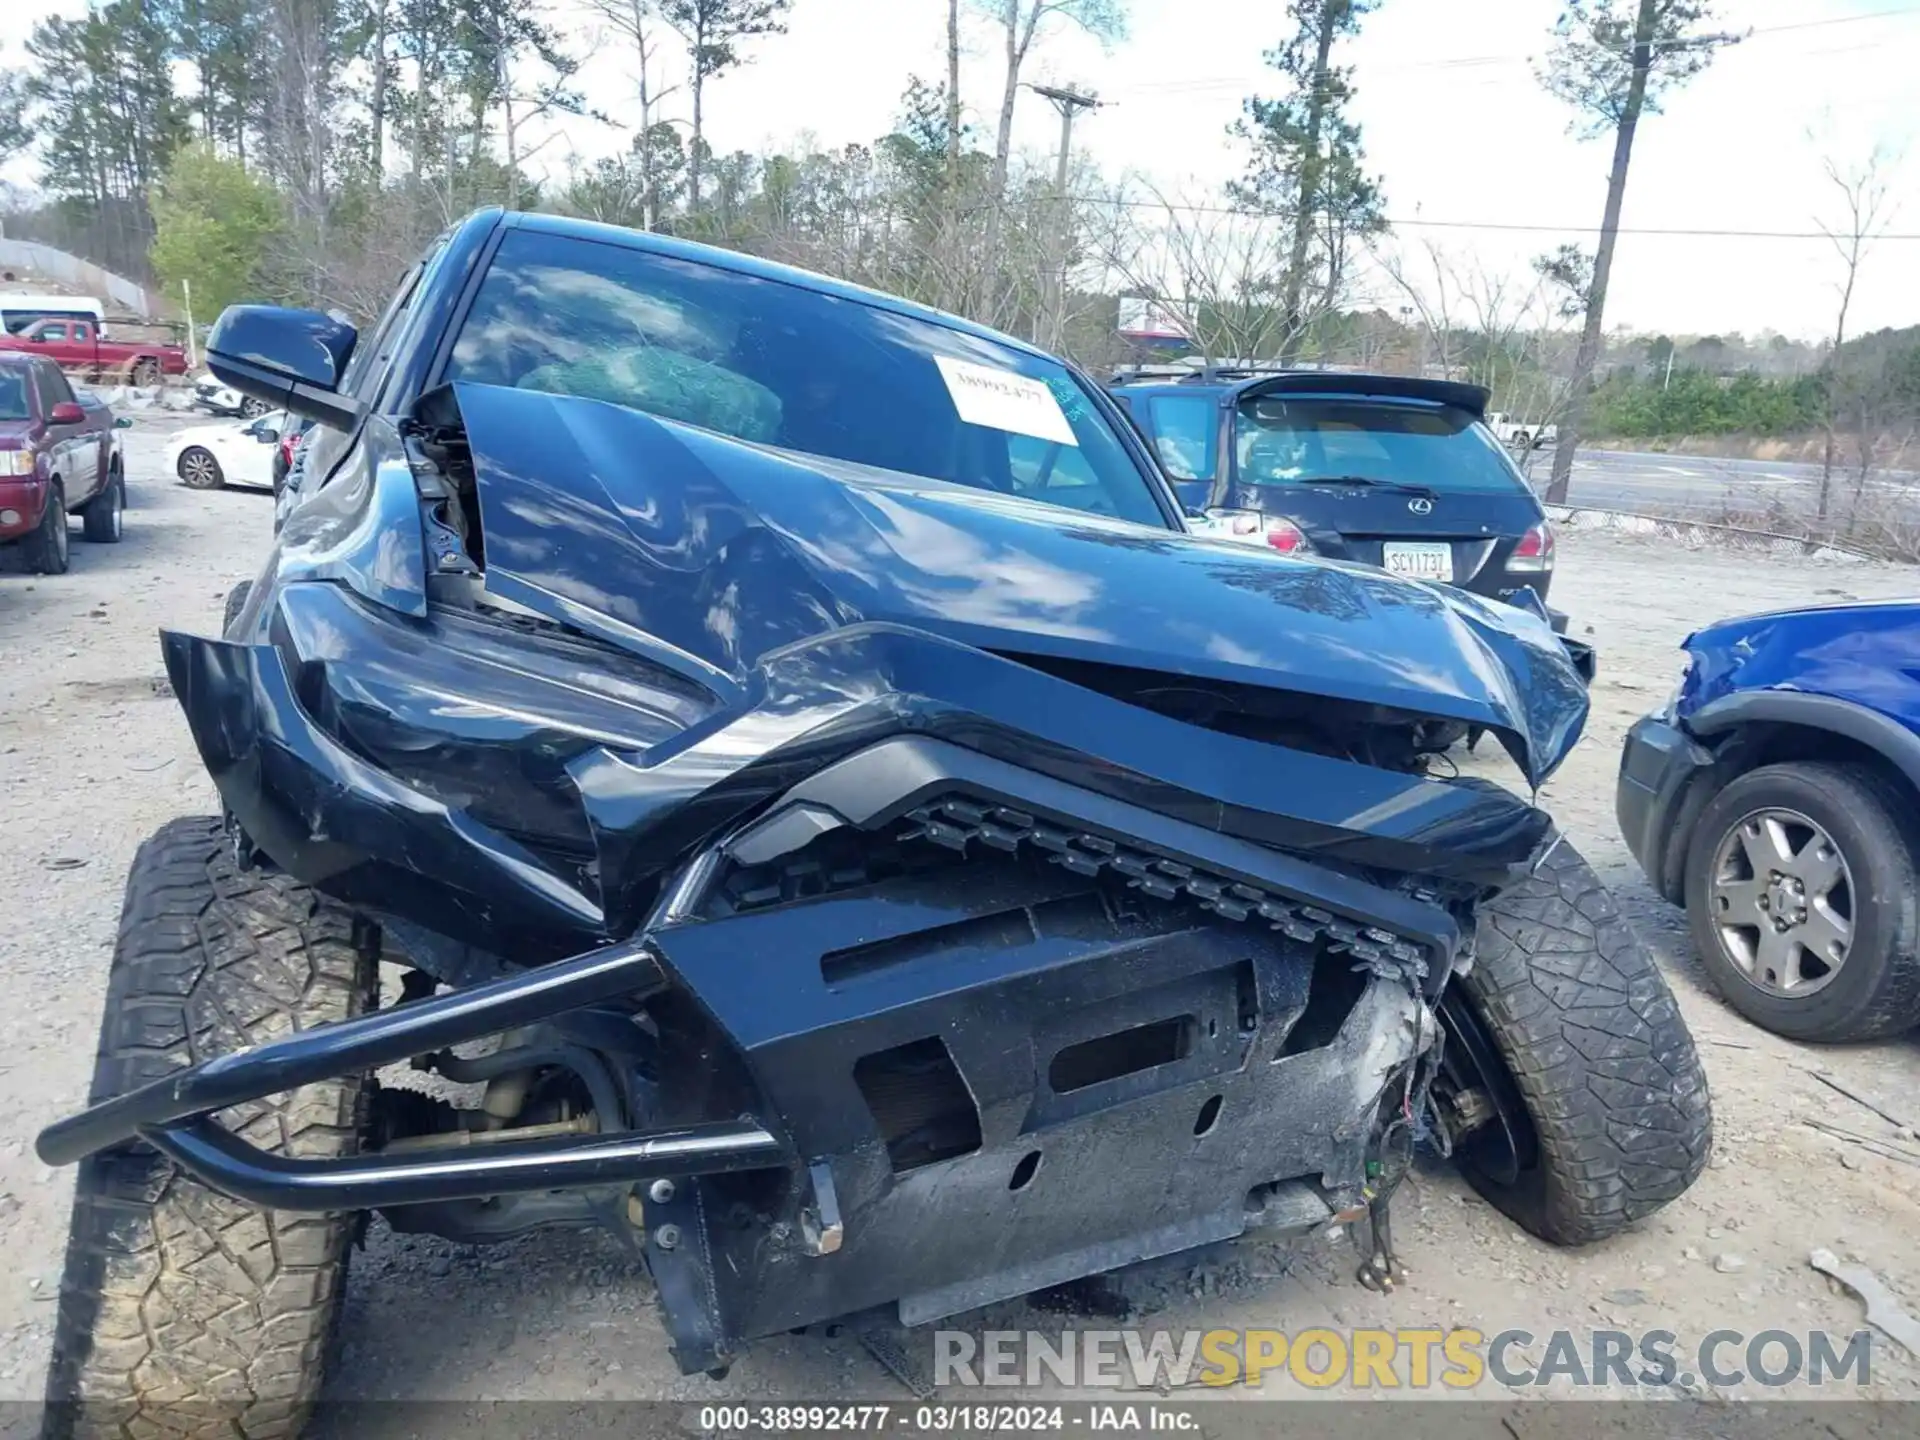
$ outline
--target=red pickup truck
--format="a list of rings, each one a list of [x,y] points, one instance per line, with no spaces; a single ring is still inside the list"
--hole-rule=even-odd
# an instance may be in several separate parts
[[[135,386],[158,384],[163,375],[185,374],[188,368],[187,354],[181,346],[143,342],[120,342],[101,339],[96,324],[86,319],[59,318],[38,320],[16,333],[0,334],[0,352],[11,351],[47,357],[63,370],[83,372],[89,379],[122,378]]]
[[[93,396],[78,398],[59,367],[45,357],[0,353],[0,547],[18,543],[30,571],[58,575],[69,568],[69,514],[82,516],[86,540],[112,544],[121,538],[125,496],[123,461],[115,430],[132,422],[115,419],[110,408]]]

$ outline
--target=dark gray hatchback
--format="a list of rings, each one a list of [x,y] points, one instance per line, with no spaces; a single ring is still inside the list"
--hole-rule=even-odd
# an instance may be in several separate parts
[[[1555,562],[1553,533],[1538,498],[1484,422],[1489,393],[1479,386],[1396,376],[1315,371],[1268,373],[1201,371],[1188,378],[1119,379],[1110,388],[1145,434],[1186,505],[1220,513],[1248,538],[1288,553],[1309,553],[1373,565],[1410,577],[1452,584],[1493,599],[1530,606],[1527,590],[1545,606]]]

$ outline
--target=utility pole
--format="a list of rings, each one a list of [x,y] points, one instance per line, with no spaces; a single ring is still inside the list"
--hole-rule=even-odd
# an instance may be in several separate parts
[[[1056,175],[1056,189],[1061,195],[1065,193],[1068,177],[1072,125],[1075,114],[1080,110],[1097,107],[1102,103],[1095,96],[1060,87],[1034,85],[1027,87],[1051,102],[1062,116],[1061,142]]]
[[[1064,335],[1067,282],[1066,272],[1071,256],[1071,206],[1067,192],[1072,128],[1075,115],[1082,110],[1096,108],[1102,103],[1093,95],[1062,87],[1030,85],[1031,89],[1054,105],[1062,118],[1061,139],[1056,171],[1056,199],[1060,210],[1056,241],[1058,248],[1057,263],[1049,267],[1045,288],[1052,292],[1046,314],[1042,319],[1040,342],[1050,351],[1059,351]]]

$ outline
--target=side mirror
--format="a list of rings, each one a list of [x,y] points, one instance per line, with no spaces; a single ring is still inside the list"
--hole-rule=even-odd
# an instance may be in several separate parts
[[[208,368],[223,383],[242,393],[341,430],[351,429],[360,419],[361,409],[353,399],[341,395],[338,388],[358,338],[353,326],[314,311],[268,306],[229,306],[209,334],[206,347]]]
[[[49,412],[48,418],[49,424],[57,426],[84,424],[87,417],[84,410],[76,401],[62,401],[54,404]]]

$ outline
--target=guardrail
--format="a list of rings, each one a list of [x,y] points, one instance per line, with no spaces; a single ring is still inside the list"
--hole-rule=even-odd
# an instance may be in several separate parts
[[[1695,547],[1714,544],[1764,553],[1806,555],[1865,562],[1881,558],[1834,542],[1727,524],[1588,507],[1549,504],[1544,507],[1550,519],[1561,528],[1603,530],[1668,538]]]

